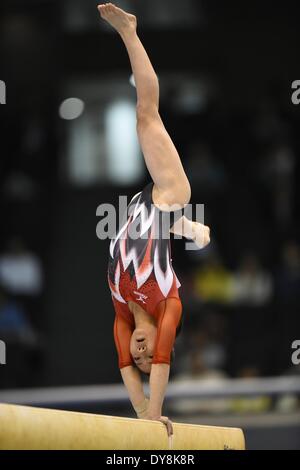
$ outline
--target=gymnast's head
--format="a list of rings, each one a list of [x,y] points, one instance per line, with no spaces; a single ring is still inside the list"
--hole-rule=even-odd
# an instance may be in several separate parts
[[[166,356],[170,352],[170,365],[175,359],[174,346],[171,353],[169,350],[171,342],[167,339],[165,343],[160,343],[160,351],[156,351],[157,347],[157,320],[152,316],[148,314],[145,310],[135,303],[130,301],[128,304],[130,310],[133,315],[135,323],[135,328],[132,333],[130,340],[130,353],[136,367],[142,372],[148,375],[150,374],[154,355],[156,352],[160,356]],[[176,329],[176,338],[180,332],[182,324],[182,318],[180,314],[180,321]],[[170,333],[172,336],[172,325],[169,324]],[[172,319],[174,312],[172,309]]]
[[[130,352],[132,356],[134,362],[136,366],[142,372],[148,374],[151,372],[151,369],[155,346],[157,333],[157,328],[154,324],[150,323],[146,323],[141,325],[133,331],[131,338],[130,345]]]

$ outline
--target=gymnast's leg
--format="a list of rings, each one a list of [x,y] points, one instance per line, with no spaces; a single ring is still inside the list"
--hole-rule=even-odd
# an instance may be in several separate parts
[[[135,80],[137,92],[137,132],[147,167],[154,183],[153,198],[156,205],[169,204],[169,205],[178,204],[182,206],[188,203],[190,199],[190,186],[177,151],[169,135],[166,130],[159,114],[159,86],[158,79],[148,56],[136,32],[137,22],[135,16],[128,14],[113,4],[109,3],[98,7],[102,18],[109,22],[119,33],[127,49]]]

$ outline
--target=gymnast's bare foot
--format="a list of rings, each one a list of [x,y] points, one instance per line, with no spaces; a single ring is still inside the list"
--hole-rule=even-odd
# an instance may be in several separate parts
[[[117,7],[111,3],[106,4],[98,5],[98,9],[102,18],[108,22],[120,35],[126,34],[128,32],[135,32],[137,25],[137,21],[135,16],[127,13],[123,10]]]

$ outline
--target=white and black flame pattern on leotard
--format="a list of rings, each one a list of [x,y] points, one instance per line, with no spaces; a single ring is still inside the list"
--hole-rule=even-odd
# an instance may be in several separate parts
[[[152,197],[153,183],[149,183],[143,191],[135,195],[128,206],[126,216],[115,238],[111,241],[109,257],[108,274],[113,296],[121,302],[125,302],[120,293],[119,285],[122,272],[128,272],[131,279],[135,278],[137,289],[144,285],[148,279],[155,279],[164,297],[167,297],[175,279],[178,288],[180,285],[172,266],[171,256],[170,235],[170,229],[173,225],[183,214],[183,210],[177,210],[171,213],[160,211],[153,203]]]

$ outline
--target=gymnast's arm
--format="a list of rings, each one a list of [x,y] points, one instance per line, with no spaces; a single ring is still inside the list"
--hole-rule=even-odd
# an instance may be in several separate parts
[[[181,319],[182,311],[182,306],[180,300],[175,298],[170,298],[160,304],[161,308],[159,313],[158,322],[158,330],[154,356],[151,369],[150,378],[150,400],[147,415],[148,419],[161,421],[166,425],[169,435],[173,433],[172,424],[167,417],[162,416],[162,411],[163,403],[169,378],[170,366],[170,360],[171,352],[173,348],[176,336],[176,331]]]
[[[159,421],[165,425],[167,429],[168,435],[174,434],[171,421],[167,417],[161,416],[161,412],[166,388],[167,387],[170,367],[168,364],[154,364],[152,366],[150,378],[150,401],[145,397],[139,371],[135,367],[129,366],[121,369],[121,374],[132,404],[138,417],[138,418]]]
[[[159,420],[162,416],[162,408],[166,390],[168,384],[170,368],[170,365],[166,363],[160,363],[158,364],[153,364],[151,368],[150,379],[150,400],[148,408],[147,415],[148,419],[155,420]]]
[[[190,220],[184,216],[176,222],[170,230],[171,233],[193,240],[200,249],[206,247],[210,242],[210,228],[203,224]]]
[[[136,413],[139,418],[146,418],[147,413],[148,409],[148,400],[145,396],[142,382],[140,374],[137,368],[133,366],[127,366],[120,370],[123,381],[126,388],[128,392],[129,397],[133,407]]]
[[[139,418],[143,418],[148,406],[148,401],[144,394],[143,386],[140,374],[137,368],[133,364],[132,358],[130,352],[130,341],[132,333],[132,325],[121,315],[116,314],[114,325],[114,337],[116,348],[118,353],[119,367],[124,384],[128,392],[129,397],[133,407],[135,410]]]

